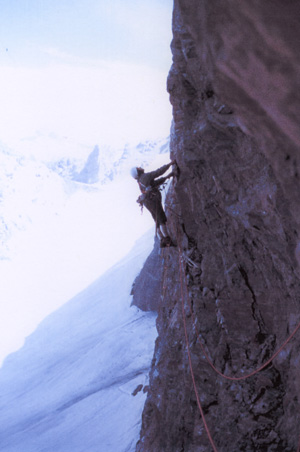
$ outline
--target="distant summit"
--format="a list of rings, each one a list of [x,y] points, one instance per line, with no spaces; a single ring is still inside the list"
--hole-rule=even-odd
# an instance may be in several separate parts
[[[99,147],[96,145],[93,150],[89,155],[87,160],[83,168],[80,172],[79,174],[75,173],[72,179],[78,182],[80,182],[88,184],[93,184],[98,182],[99,180],[99,171],[100,167],[99,156],[100,154]]]
[[[61,159],[47,164],[49,168],[57,173],[65,179],[72,180],[76,182],[87,184],[94,184],[98,183],[103,184],[113,181],[116,177],[129,171],[132,166],[144,166],[146,167],[152,163],[158,155],[167,154],[169,151],[169,137],[164,139],[154,140],[148,140],[135,145],[126,144],[122,147],[116,148],[105,145],[95,145],[92,151],[88,156],[86,160],[70,157]]]

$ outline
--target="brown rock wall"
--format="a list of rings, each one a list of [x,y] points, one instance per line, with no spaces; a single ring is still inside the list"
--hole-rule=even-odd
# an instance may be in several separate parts
[[[199,411],[193,387],[185,342],[181,305],[182,293],[179,269],[180,249],[197,265],[183,264],[189,298],[184,295],[189,345],[198,393],[217,450],[222,452],[255,451],[296,451],[300,434],[299,398],[300,384],[300,332],[264,370],[244,381],[230,381],[218,376],[208,363],[199,345],[198,332],[214,365],[224,374],[239,376],[258,368],[273,355],[300,321],[299,240],[299,154],[300,131],[299,125],[300,39],[300,7],[296,1],[257,1],[175,0],[173,22],[173,64],[167,81],[174,117],[171,134],[171,152],[179,164],[180,176],[168,194],[167,203],[168,221],[179,248],[164,251],[163,276],[165,291],[159,310],[157,325],[159,334],[154,355],[149,392],[143,415],[141,438],[137,446],[137,452],[202,452],[211,450]]]

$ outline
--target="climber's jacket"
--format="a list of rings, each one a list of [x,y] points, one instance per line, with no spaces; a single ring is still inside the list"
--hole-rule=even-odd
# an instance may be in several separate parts
[[[143,204],[146,200],[150,200],[156,198],[162,199],[161,198],[159,187],[164,184],[171,175],[157,179],[155,179],[163,174],[170,168],[171,164],[167,164],[154,171],[148,173],[144,173],[140,174],[137,180],[142,193],[136,202]]]

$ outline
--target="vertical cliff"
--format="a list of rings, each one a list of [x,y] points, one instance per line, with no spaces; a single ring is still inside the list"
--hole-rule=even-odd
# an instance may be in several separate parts
[[[300,319],[300,282],[299,278],[300,246],[300,178],[299,163],[300,126],[300,11],[298,2],[273,0],[239,2],[210,0],[174,0],[172,53],[173,64],[167,79],[174,119],[171,134],[171,153],[180,166],[180,176],[169,191],[166,204],[170,229],[178,244],[177,249],[167,249],[162,252],[162,283],[157,324],[158,333],[140,439],[137,452],[200,452],[213,450],[200,411],[201,407],[216,450],[225,452],[252,451],[297,451],[300,433],[300,358],[300,332],[296,333],[276,357],[271,358],[296,328]],[[269,365],[245,380],[229,380],[215,371],[229,377],[245,376],[269,361]],[[185,340],[184,319],[186,323],[188,349]],[[192,372],[194,376],[196,392],[193,387]]]

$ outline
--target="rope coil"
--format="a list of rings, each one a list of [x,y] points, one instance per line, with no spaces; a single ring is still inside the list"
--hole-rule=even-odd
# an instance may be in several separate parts
[[[300,328],[300,321],[297,325],[293,331],[273,355],[262,365],[258,368],[245,375],[234,377],[236,376],[229,376],[224,374],[216,368],[209,357],[207,352],[201,339],[199,331],[196,326],[196,320],[193,312],[188,293],[186,277],[185,275],[185,289],[187,293],[187,298],[189,302],[189,310],[191,314],[195,328],[200,347],[208,363],[215,372],[220,376],[225,379],[233,381],[238,381],[245,380],[255,375],[261,371],[271,363],[292,339]]]
[[[273,355],[262,365],[257,369],[252,371],[246,375],[232,377],[224,374],[216,368],[209,357],[200,337],[200,334],[196,327],[196,322],[193,310],[191,304],[188,291],[188,286],[185,272],[182,267],[184,263],[181,249],[179,245],[179,235],[177,229],[178,258],[180,277],[180,282],[181,302],[185,340],[187,349],[189,365],[195,394],[197,403],[208,438],[214,452],[218,452],[215,445],[206,420],[200,400],[197,388],[196,383],[189,346],[185,311],[184,294],[183,285],[184,285],[189,308],[195,328],[199,344],[204,355],[208,363],[215,372],[220,376],[225,379],[233,381],[239,381],[248,379],[261,371],[271,363],[291,340],[300,328],[300,321],[296,326],[293,331]],[[163,276],[163,299],[164,299],[166,287],[165,283],[166,269],[166,260],[165,262]],[[300,438],[299,440],[297,450],[297,452],[300,452]]]

